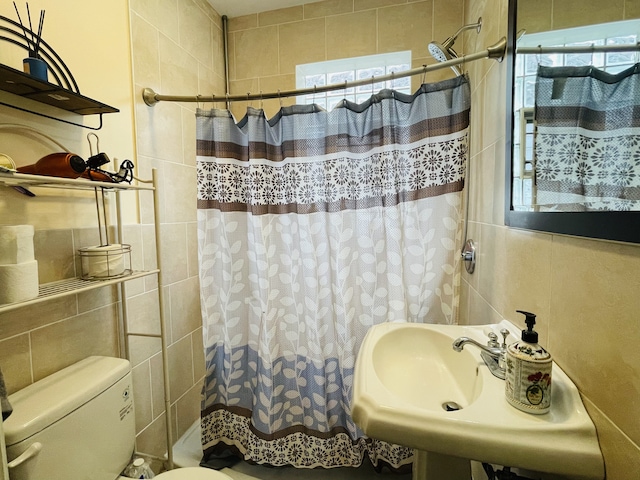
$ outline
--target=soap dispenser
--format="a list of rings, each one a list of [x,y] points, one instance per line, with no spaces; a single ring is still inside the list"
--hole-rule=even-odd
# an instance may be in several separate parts
[[[522,330],[521,339],[508,346],[506,353],[506,364],[505,395],[508,402],[516,408],[525,412],[535,414],[543,414],[549,411],[551,400],[551,387],[552,359],[550,354],[538,344],[538,334],[533,328],[536,322],[536,314],[518,310],[517,312],[525,315],[526,330]]]

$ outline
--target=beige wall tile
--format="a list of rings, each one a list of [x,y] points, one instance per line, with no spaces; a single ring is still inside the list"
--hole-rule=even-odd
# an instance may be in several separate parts
[[[596,426],[599,440],[605,463],[606,478],[618,480],[636,480],[637,476],[640,471],[640,446],[629,441],[628,437],[587,398],[583,396],[583,401],[588,412]]]
[[[182,129],[183,139],[182,143],[183,147],[183,164],[192,167],[196,167],[196,129],[195,108],[199,106],[197,104],[193,104],[195,110],[182,109]],[[209,91],[211,95],[214,93],[218,94],[224,90],[218,89],[213,84]],[[195,170],[190,171],[186,170],[182,171],[193,176],[193,182],[195,185],[196,179]],[[195,216],[195,211],[190,214]],[[187,179],[182,179],[183,183]]]
[[[260,27],[291,22],[296,22],[302,20],[304,17],[303,11],[304,9],[302,5],[285,8],[258,13],[258,24]]]
[[[188,277],[199,276],[198,244],[197,231],[197,222],[187,224],[187,251]]]
[[[296,65],[307,63],[325,61],[325,19],[321,19],[323,18],[285,24],[279,26],[279,57],[280,61],[279,74],[295,74]]]
[[[36,230],[34,236],[34,252],[35,258],[38,262],[38,271],[39,283],[47,283],[75,277],[75,271],[73,241],[72,230]]]
[[[381,53],[411,50],[417,55],[426,52],[428,42],[433,36],[432,28],[433,6],[432,1],[430,0],[379,9],[377,18],[378,22],[378,52]]]
[[[509,281],[506,274],[509,260],[504,253],[507,247],[506,234],[507,229],[505,228],[487,224],[481,224],[481,240],[478,246],[478,266],[482,265],[485,267],[478,269],[479,292],[485,300],[489,302],[496,311],[500,312],[504,312],[504,307],[506,303],[506,288]]]
[[[0,341],[0,365],[5,383],[6,388],[9,395],[27,386],[33,382],[31,365],[30,346],[30,342],[28,334],[24,334]]]
[[[43,326],[78,314],[76,296],[67,296],[47,301],[5,312],[0,313],[0,339],[5,339]]]
[[[562,10],[555,2],[553,12],[553,29],[560,29],[591,24],[605,23],[623,18],[624,6],[625,0],[611,0],[607,2],[603,2],[600,0],[564,0],[562,3]]]
[[[174,341],[181,338],[199,328],[202,324],[202,320],[200,306],[199,277],[192,277],[184,281],[172,284],[169,288],[170,294],[170,313],[172,338]]]
[[[136,14],[131,15],[132,54],[133,66],[136,78],[141,83],[151,88],[160,89],[160,76],[159,55],[158,32],[156,28]]]
[[[636,408],[620,408],[620,401],[633,403],[633,399],[640,399],[640,352],[636,347],[640,342],[640,331],[637,327],[637,317],[640,310],[640,277],[637,273],[640,266],[640,250],[637,246],[621,245],[557,236],[553,242],[552,265],[550,342],[548,347],[556,360],[589,399],[627,435],[636,443],[640,443],[639,404],[636,400]],[[586,331],[588,335],[578,335]]]
[[[176,418],[177,424],[176,435],[178,438],[183,435],[200,416],[200,400],[202,385],[196,384],[185,393],[176,403]]]
[[[407,3],[407,0],[354,0],[354,10],[356,11],[372,9],[376,8],[385,7],[393,5],[403,4]]]
[[[473,288],[470,288],[468,301],[469,303],[468,324],[473,325],[479,325],[494,324],[501,321],[502,317],[480,293]]]
[[[196,171],[195,167],[166,162],[164,170],[163,194],[167,206],[165,217],[165,221],[170,223],[183,222],[191,222],[196,221],[196,206],[197,190]],[[183,250],[180,254],[185,255],[187,251]]]
[[[505,70],[506,63],[499,64],[492,60],[489,61],[485,60],[485,64],[489,66],[486,76],[484,96],[485,96],[484,107],[482,111],[482,122],[486,125],[504,125],[506,121],[506,94],[502,93],[507,91],[506,86],[506,68]],[[504,139],[506,132],[497,128],[486,128],[483,132],[483,145],[489,145]],[[505,148],[497,148],[503,153]],[[500,165],[505,164],[501,160]]]
[[[136,431],[140,431],[152,422],[151,391],[150,367],[148,362],[145,362],[132,369],[132,375],[135,413],[136,427]]]
[[[326,47],[327,59],[334,59],[354,57],[373,54],[377,53],[377,42],[376,35],[377,13],[375,9],[355,13],[328,17],[326,19]]]
[[[134,333],[155,334],[160,334],[160,329],[159,308],[157,291],[156,290],[128,298],[128,315],[129,331]]]
[[[148,106],[140,99],[136,106],[136,112],[138,128],[138,151],[140,155],[168,161],[181,162],[183,157],[182,144],[182,114],[180,105],[170,102],[161,102],[152,107]],[[160,93],[169,92],[196,92],[197,86],[197,81],[190,87],[163,88]],[[150,178],[150,171],[145,177]]]
[[[78,306],[78,312],[83,313],[118,302],[117,291],[117,287],[113,285],[83,292],[78,294],[77,298]]]
[[[269,26],[248,30],[241,31],[233,33],[235,48],[235,53],[234,60],[236,79],[244,79],[278,74],[278,26]]]
[[[553,21],[552,16],[553,0],[540,0],[536,2],[519,2],[518,7],[518,14],[517,26],[518,30],[525,29],[527,34],[551,30]]]
[[[255,28],[258,26],[258,14],[251,14],[232,18],[229,18],[228,23],[228,32],[234,32],[240,30]]]
[[[152,422],[147,428],[136,435],[136,448],[138,452],[145,453],[161,457],[166,454],[166,416],[163,414]]]
[[[196,92],[198,84],[197,73],[197,59],[186,50],[182,48],[173,41],[160,33],[159,41],[160,55],[160,66],[161,92]],[[162,102],[153,108],[163,105]]]
[[[194,377],[196,384],[201,384],[206,373],[202,331],[202,326],[191,334],[193,355]]]
[[[190,0],[182,0],[178,12],[180,36],[180,46],[187,51],[190,55],[210,68],[213,67],[213,26],[210,19],[204,13],[200,6],[196,3]]]
[[[186,224],[163,224],[161,238],[162,246],[163,266],[161,274],[164,282],[167,285],[187,278],[188,270],[186,259],[187,237],[186,239]]]
[[[141,337],[134,337],[129,338],[129,359],[132,365],[135,366],[149,359],[151,356],[156,354],[161,351],[161,342],[159,338]]]
[[[179,0],[164,0],[160,3],[155,0],[131,0],[130,4],[130,8],[144,18],[166,36],[177,42],[179,41],[178,11],[179,7]]]
[[[171,402],[174,402],[183,395],[194,385],[193,372],[191,344],[191,337],[187,336],[171,345],[168,350],[169,360],[169,368],[171,389]]]
[[[118,356],[118,343],[116,326],[114,320],[116,312],[112,305],[59,322],[44,327],[31,332],[31,342],[34,382],[78,361],[92,355]]]
[[[153,418],[155,419],[164,413],[165,406],[164,403],[164,382],[162,370],[162,358],[161,354],[157,354],[150,358],[151,379],[152,385],[152,406]]]
[[[316,18],[353,12],[353,0],[328,0],[319,2],[309,3],[304,5],[304,19]]]
[[[470,204],[469,211],[470,219],[480,222],[490,223],[493,218],[494,204],[493,188],[495,187],[494,182],[496,176],[495,171],[497,167],[496,164],[496,145],[489,145],[486,149],[482,150],[479,155],[472,158],[470,164],[470,181],[471,183],[469,192],[470,198]],[[471,138],[473,141],[473,132],[471,132]]]
[[[625,14],[624,19],[635,19],[640,18],[640,3],[636,0],[625,0]]]
[[[537,322],[536,329],[540,335],[540,343],[545,346],[549,346],[549,338],[548,333],[550,321],[551,278],[553,266],[551,262],[552,244],[552,237],[546,234],[521,230],[506,229],[507,242],[506,249],[503,253],[508,260],[508,267],[503,271],[503,275],[506,279],[505,292],[504,316],[513,323],[525,329],[524,317],[515,310],[523,310],[537,314]]]

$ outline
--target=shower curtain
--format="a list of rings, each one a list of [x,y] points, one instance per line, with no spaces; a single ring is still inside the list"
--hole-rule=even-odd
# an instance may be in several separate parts
[[[468,79],[458,78],[422,87],[412,96],[385,89],[360,106],[346,101],[329,113],[314,105],[285,107],[269,121],[261,110],[251,108],[237,125],[228,110],[197,111],[198,230],[201,294],[206,373],[202,404],[202,441],[205,458],[230,452],[248,461],[276,466],[317,467],[358,466],[367,455],[377,468],[410,469],[413,450],[366,437],[349,416],[356,354],[370,326],[389,321],[453,323],[456,294],[461,195],[465,176],[470,99]]]
[[[640,63],[622,72],[613,75],[591,67],[539,67],[536,82],[535,118],[536,122],[535,153],[536,203],[547,211],[561,207],[563,211],[618,210],[640,210],[640,90]]]

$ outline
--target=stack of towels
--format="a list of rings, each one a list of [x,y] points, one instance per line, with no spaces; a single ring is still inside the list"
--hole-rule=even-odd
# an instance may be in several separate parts
[[[12,226],[0,226],[0,304],[8,304],[29,300],[38,297],[38,264],[34,257],[34,247],[33,243],[34,229],[32,225],[16,225]]]

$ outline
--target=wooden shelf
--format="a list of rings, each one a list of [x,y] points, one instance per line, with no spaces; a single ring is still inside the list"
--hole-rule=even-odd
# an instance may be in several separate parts
[[[13,68],[0,64],[0,89],[7,92],[81,115],[90,115],[120,112],[115,108],[48,82],[40,80]]]

